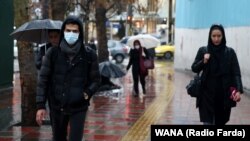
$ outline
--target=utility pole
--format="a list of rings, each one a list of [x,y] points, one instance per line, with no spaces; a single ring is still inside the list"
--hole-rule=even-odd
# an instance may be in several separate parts
[[[169,0],[169,8],[168,23],[168,43],[172,42],[172,33],[173,35],[172,30],[172,22],[173,24],[172,19],[173,19],[172,16],[172,0]]]

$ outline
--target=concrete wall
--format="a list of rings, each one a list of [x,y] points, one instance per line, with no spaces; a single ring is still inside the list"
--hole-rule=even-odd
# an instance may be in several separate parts
[[[250,53],[250,20],[249,16],[250,10],[248,7],[250,5],[250,1],[246,0],[234,1],[236,0],[177,0],[176,7],[176,15],[175,44],[176,48],[175,57],[175,68],[183,70],[190,70],[191,66],[199,47],[207,45],[209,28],[214,23],[221,23],[225,28],[226,37],[227,41],[227,45],[235,49],[241,69],[242,77],[243,84],[245,88],[250,89],[250,63],[249,59]]]

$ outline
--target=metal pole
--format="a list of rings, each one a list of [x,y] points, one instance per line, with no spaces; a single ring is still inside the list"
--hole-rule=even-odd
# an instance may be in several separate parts
[[[110,22],[110,39],[111,41],[113,39],[112,34],[113,28],[113,24],[114,23]]]
[[[169,0],[169,10],[168,23],[168,42],[169,44],[172,40],[172,0]]]

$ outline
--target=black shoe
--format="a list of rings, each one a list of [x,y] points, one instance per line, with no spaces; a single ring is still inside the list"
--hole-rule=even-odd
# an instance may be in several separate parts
[[[137,94],[132,95],[135,97],[136,97],[140,96]]]
[[[135,92],[134,89],[132,93],[134,97],[138,97],[138,92]]]

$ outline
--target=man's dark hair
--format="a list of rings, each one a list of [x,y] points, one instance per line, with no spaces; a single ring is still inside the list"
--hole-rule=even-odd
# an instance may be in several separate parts
[[[76,16],[71,15],[67,17],[63,23],[61,29],[61,31],[59,43],[60,45],[60,43],[64,38],[64,31],[67,24],[74,24],[78,25],[79,29],[79,36],[78,41],[79,39],[82,44],[83,47],[83,35],[84,37],[83,30],[83,25],[81,20]]]
[[[60,33],[60,30],[58,29],[49,29],[48,32],[49,33],[53,32]]]

